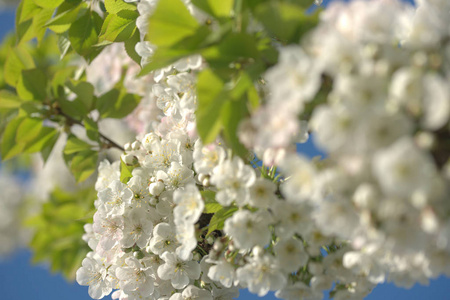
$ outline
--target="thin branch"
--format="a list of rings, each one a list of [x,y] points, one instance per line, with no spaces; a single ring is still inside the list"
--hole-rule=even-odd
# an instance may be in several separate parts
[[[108,145],[110,149],[111,148],[113,147],[118,149],[122,151],[123,152],[125,151],[123,147],[119,145],[107,137],[103,135],[103,134],[99,132],[100,137],[109,143],[106,145]]]
[[[104,144],[107,148],[116,148],[122,151],[123,152],[125,151],[123,147],[118,144],[110,139],[100,132],[98,132],[101,140],[108,142]],[[83,123],[77,120],[66,114],[60,109],[58,107],[57,112],[58,114],[66,118],[69,123],[69,125],[76,124],[85,127]]]

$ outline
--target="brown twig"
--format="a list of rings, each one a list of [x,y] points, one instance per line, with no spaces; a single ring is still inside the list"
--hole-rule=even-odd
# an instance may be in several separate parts
[[[98,132],[101,140],[106,141],[105,146],[108,148],[116,148],[122,151],[123,152],[125,151],[123,147],[118,144],[110,139],[100,132]],[[66,118],[66,119],[70,126],[71,125],[76,124],[85,127],[83,123],[82,122],[77,120],[66,114],[58,107],[56,109],[57,114],[62,116]]]

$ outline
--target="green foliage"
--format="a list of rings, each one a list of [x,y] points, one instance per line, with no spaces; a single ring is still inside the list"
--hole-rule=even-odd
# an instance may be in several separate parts
[[[58,7],[57,11],[54,17],[45,24],[45,26],[56,33],[61,34],[69,30],[72,24],[76,21],[79,16],[84,14],[87,9],[82,3],[81,1],[73,0],[66,1],[62,5]]]
[[[81,104],[82,102],[83,109],[84,111],[89,112],[94,108],[94,88],[92,84],[88,82],[81,81],[77,82],[71,81],[67,81],[69,82],[66,82],[68,88],[77,95],[76,101],[77,99]]]
[[[87,10],[84,14],[73,23],[68,31],[68,38],[70,42],[72,47],[78,54],[82,56],[88,61],[92,61],[101,51],[101,47],[94,47],[99,41],[98,37],[102,27],[103,21],[101,17],[95,11]]]
[[[21,76],[22,70],[34,68],[35,64],[33,58],[30,53],[26,45],[19,45],[15,47],[9,49],[8,53],[4,68],[4,75],[6,83],[11,86],[15,87]]]
[[[248,74],[242,71],[236,80],[231,80],[227,83],[218,75],[214,73],[210,69],[206,69],[199,74],[197,88],[199,106],[196,113],[197,121],[197,129],[200,137],[205,144],[213,142],[221,130],[223,130],[225,140],[235,153],[241,156],[245,156],[247,152],[244,146],[240,143],[236,134],[239,123],[248,114],[247,103],[250,102],[249,98],[254,96],[255,89],[251,80]]]
[[[210,190],[206,190],[208,191],[201,191],[202,198],[204,202],[205,205],[203,213],[210,214],[215,213],[222,209],[222,207],[215,199],[215,197],[216,193]]]
[[[115,88],[97,98],[96,107],[100,114],[101,118],[122,118],[126,116],[132,112],[140,102],[140,98],[136,95],[127,93],[123,88]]]
[[[101,44],[104,42],[122,42],[126,41],[133,36],[136,30],[136,26],[135,24],[138,13],[133,11],[125,10],[120,12],[117,14],[109,14],[104,21],[100,34],[99,39],[99,43]]]
[[[218,43],[202,51],[202,54],[207,61],[214,67],[218,69],[226,68],[234,62],[244,64],[256,61],[260,59],[260,54],[257,48],[257,43],[254,37],[246,33],[238,33],[230,32]]]
[[[17,9],[16,16],[16,37],[18,45],[19,44],[27,41],[36,38],[40,43],[44,37],[45,31],[46,29],[44,25],[50,20],[54,11],[54,8],[42,7],[37,4],[35,0],[22,0],[19,5]],[[48,1],[37,1],[42,3]]]
[[[152,62],[145,66],[140,74],[143,75],[166,66],[182,58],[199,52],[199,49],[203,48],[205,41],[210,33],[210,29],[206,26],[200,26],[197,21],[189,12],[181,0],[168,0],[159,2],[153,15],[150,17],[147,38],[150,42],[158,47],[152,58]]]
[[[136,44],[139,42],[140,42],[140,34],[138,30],[136,30],[132,36],[124,42],[125,48],[126,51],[129,57],[138,64],[140,64],[141,60],[141,58],[138,54],[135,49]]]
[[[211,234],[214,230],[219,230],[223,229],[224,225],[224,222],[234,214],[238,209],[237,207],[224,207],[217,211],[213,216],[210,222],[208,227],[208,231],[207,235]]]
[[[127,3],[122,0],[106,0],[104,1],[105,7],[107,12],[111,14],[116,14],[120,12],[125,10],[132,11],[136,11],[136,7],[135,5],[131,3]]]
[[[19,79],[16,87],[18,95],[22,100],[33,100],[44,101],[46,97],[47,93],[46,89],[47,87],[47,81],[46,74],[40,69],[35,68],[33,69],[22,70],[22,73]]]
[[[225,97],[223,94],[223,90],[225,85],[224,81],[210,69],[204,69],[198,76],[197,90],[198,98],[198,107],[196,113],[197,127],[198,133],[204,143],[207,144],[213,142],[220,131],[222,124],[220,116]]]
[[[9,111],[18,109],[21,105],[22,104],[22,100],[14,93],[10,91],[6,90],[0,90],[0,111]]]
[[[166,0],[159,2],[154,12],[149,21],[150,25],[148,31],[148,38],[151,43],[160,47],[168,47],[190,36],[194,35],[199,27],[200,26],[196,20],[190,13],[187,8],[181,0]]]
[[[64,149],[64,158],[67,164],[75,178],[77,182],[81,182],[85,180],[91,176],[97,169],[98,153],[94,146],[82,140],[71,134],[68,138],[66,145]]]
[[[95,121],[87,117],[83,119],[83,124],[86,130],[86,134],[91,141],[96,141],[94,142],[100,143],[100,137],[98,125]]]
[[[132,171],[134,168],[134,166],[131,166],[127,165],[121,158],[120,171],[120,181],[126,185],[131,178],[132,176]]]
[[[215,18],[225,18],[230,17],[232,10],[234,2],[233,0],[223,0],[219,1],[211,0],[193,0],[192,3],[196,6]]]
[[[50,196],[49,201],[44,204],[40,213],[30,218],[26,221],[26,225],[34,229],[34,235],[30,244],[33,251],[33,262],[50,262],[52,272],[61,272],[69,280],[74,280],[76,271],[80,266],[83,259],[90,250],[86,243],[81,239],[84,232],[84,224],[92,221],[90,217],[86,218],[94,208],[93,202],[96,198],[96,193],[93,187],[71,192],[65,192],[59,189],[54,190]]]
[[[65,0],[33,0],[35,4],[43,8],[55,9],[56,8],[61,5],[64,1]]]
[[[303,6],[297,3],[279,2],[266,2],[257,6],[255,10],[255,16],[264,26],[270,35],[275,37],[280,41],[284,43],[297,43],[305,32],[315,26],[318,20],[317,15],[307,15]]]
[[[14,157],[20,154],[27,153],[33,153],[43,151],[45,152],[44,159],[46,159],[51,151],[59,135],[56,129],[43,126],[43,121],[35,118],[29,118],[22,113],[8,123],[3,134],[1,146],[1,154],[3,161]]]

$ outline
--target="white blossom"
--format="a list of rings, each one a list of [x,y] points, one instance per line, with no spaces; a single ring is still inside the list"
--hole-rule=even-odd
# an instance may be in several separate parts
[[[107,277],[107,273],[106,268],[95,259],[87,257],[82,261],[82,267],[76,271],[76,278],[77,282],[81,285],[88,285],[89,287],[88,294],[94,299],[100,299],[112,292],[112,287]]]
[[[248,250],[257,245],[264,246],[268,244],[270,240],[270,232],[268,229],[270,219],[266,214],[258,213],[252,213],[246,210],[239,210],[230,218],[225,221],[224,229],[225,233],[231,237],[238,248]]]
[[[273,291],[281,289],[285,286],[287,281],[285,276],[279,271],[273,258],[267,255],[260,257],[254,257],[250,262],[236,271],[237,277],[241,285],[248,287],[251,292],[256,294],[261,297],[266,295],[269,291]]]
[[[200,275],[200,266],[197,262],[193,261],[185,261],[181,260],[173,253],[168,252],[164,252],[160,257],[166,262],[159,267],[157,273],[160,278],[166,280],[171,280],[172,286],[177,289],[181,289],[185,287],[189,284],[190,279],[197,279]]]
[[[238,157],[233,157],[232,159],[226,160],[221,164],[215,167],[211,178],[211,182],[218,187],[219,191],[216,196],[216,199],[221,205],[228,206],[234,201],[240,206],[247,204],[249,196],[249,192],[248,188],[253,184],[256,178],[254,170],[249,166],[244,164],[244,162]]]

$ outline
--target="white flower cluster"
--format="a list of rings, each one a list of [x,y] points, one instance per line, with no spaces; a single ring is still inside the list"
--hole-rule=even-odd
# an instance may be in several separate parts
[[[449,149],[448,145],[450,106],[448,79],[450,69],[449,36],[450,5],[444,0],[418,1],[417,8],[389,0],[376,0],[332,4],[322,15],[318,27],[298,46],[281,47],[279,62],[265,74],[268,94],[266,104],[240,126],[242,142],[260,156],[267,165],[278,165],[282,172],[278,177],[275,167],[257,172],[249,163],[227,151],[220,142],[204,145],[197,139],[195,124],[196,95],[194,71],[202,67],[201,56],[190,57],[130,84],[130,90],[138,86],[145,102],[161,110],[146,120],[135,112],[129,120],[140,134],[136,141],[127,145],[121,159],[132,171],[130,179],[121,178],[120,163],[101,162],[96,188],[98,195],[93,225],[87,225],[85,238],[92,250],[77,273],[77,282],[88,287],[92,298],[99,299],[113,292],[112,299],[229,299],[238,296],[238,288],[243,287],[260,296],[274,290],[277,297],[285,299],[322,299],[324,290],[330,290],[334,299],[363,299],[376,284],[388,280],[405,287],[444,274],[450,275],[450,207],[446,202],[450,184]],[[309,129],[330,157],[325,161],[309,161],[295,153],[295,143],[306,141]],[[148,18],[156,3],[148,0],[137,4],[140,15],[137,24],[144,36]],[[152,46],[142,41],[137,47],[144,64],[151,60]],[[222,216],[222,224],[211,218],[210,210],[218,206],[215,217]],[[190,3],[186,2],[192,13],[197,16]],[[321,106],[314,102],[321,97]]]
[[[267,102],[247,123],[253,129],[249,144],[270,164],[275,157],[287,179],[281,187],[282,195],[290,202],[309,204],[311,221],[325,237],[347,242],[346,250],[341,250],[345,268],[375,284],[390,280],[400,286],[410,287],[417,282],[426,283],[442,274],[450,275],[450,224],[448,199],[450,183],[449,169],[450,65],[450,2],[442,0],[428,1],[416,1],[417,8],[397,1],[376,0],[332,3],[322,14],[320,24],[303,42],[302,46],[281,47],[279,63],[266,73],[269,91]],[[313,164],[297,158],[292,162],[291,147],[302,126],[299,116],[304,116],[306,107],[325,95],[325,103],[314,108],[309,127],[319,144],[330,156],[316,168]],[[241,136],[245,143],[249,130]]]
[[[201,297],[205,299],[230,299],[238,296],[238,287],[248,287],[250,291],[262,296],[271,290],[277,292],[277,296],[289,299],[299,294],[321,299],[323,290],[331,288],[337,277],[330,275],[337,269],[343,270],[341,246],[323,235],[313,223],[309,214],[312,209],[308,203],[281,199],[277,181],[258,175],[254,169],[240,158],[230,154],[218,143],[203,146],[196,135],[194,114],[196,106],[195,74],[190,70],[169,72],[157,83],[153,81],[150,93],[161,113],[158,121],[150,124],[154,131],[125,146],[125,152],[121,158],[124,163],[134,167],[130,179],[122,182],[119,162],[102,162],[99,167],[99,176],[95,187],[98,193],[94,223],[86,226],[85,240],[93,251],[87,256],[77,274],[78,283],[89,286],[89,293],[92,298],[101,298],[111,293],[114,299],[157,299]],[[224,223],[223,228],[206,235],[211,216],[205,212],[204,192],[214,193],[214,203],[230,216]],[[339,275],[339,283],[335,289],[366,295],[373,286],[360,277],[348,272]],[[313,171],[306,162],[293,157],[292,166],[299,166],[304,178]],[[308,197],[312,191],[310,187],[301,185],[301,197]],[[320,250],[323,245],[330,245],[330,253],[325,259]],[[298,187],[286,185],[294,196]]]

